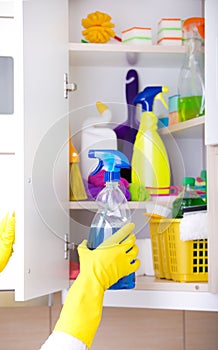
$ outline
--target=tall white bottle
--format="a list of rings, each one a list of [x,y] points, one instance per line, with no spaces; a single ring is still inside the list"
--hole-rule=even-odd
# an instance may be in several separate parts
[[[93,118],[89,118],[84,122],[82,126],[81,141],[81,148],[80,159],[81,171],[83,179],[87,181],[89,175],[95,168],[97,164],[97,159],[93,165],[93,161],[88,157],[88,153],[90,149],[110,149],[117,150],[117,139],[116,134],[113,130],[106,126],[111,122],[112,116],[111,112],[107,106],[101,102],[97,102],[96,105],[98,111],[100,115],[100,117]]]

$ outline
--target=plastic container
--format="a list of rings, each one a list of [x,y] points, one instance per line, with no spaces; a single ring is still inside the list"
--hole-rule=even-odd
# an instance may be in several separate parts
[[[141,116],[141,120],[139,130],[137,134],[133,149],[132,164],[132,182],[140,184],[151,189],[156,189],[156,194],[158,195],[169,194],[170,178],[170,169],[168,156],[164,144],[157,131],[157,126],[158,120],[156,115],[154,114],[153,109],[154,100],[159,98],[166,108],[167,107],[166,103],[162,96],[162,92],[167,92],[169,88],[160,86],[147,87],[135,97],[134,103],[141,103],[143,112]]]
[[[204,18],[190,18],[185,20],[183,24],[184,40],[184,45],[186,46],[187,50],[183,64],[180,73],[178,83],[178,94],[180,95],[178,101],[178,117],[180,122],[184,121],[200,116],[204,115],[205,101],[204,83],[203,60],[203,50],[204,28]]]
[[[180,241],[180,219],[152,219],[150,222],[150,235],[152,243],[152,247],[153,265],[156,278],[165,278],[180,282],[208,282],[208,243],[207,239],[184,241]]]
[[[182,30],[181,18],[161,18],[161,19],[158,23],[158,31],[165,29],[174,30]]]
[[[183,216],[183,208],[188,207],[194,206],[205,205],[205,201],[198,195],[194,188],[195,184],[195,179],[191,177],[185,177],[182,182],[183,186],[183,190],[177,197],[174,201],[172,205],[172,217],[177,218],[182,218]]]
[[[158,118],[158,126],[157,124],[158,128],[158,129],[165,128],[163,127],[168,127],[169,123],[169,117],[160,117],[162,118]]]
[[[169,125],[177,124],[178,122],[178,95],[173,95],[168,98],[169,112]]]
[[[85,120],[82,126],[81,139],[81,144],[80,161],[82,177],[84,180],[88,181],[89,175],[95,167],[97,163],[92,161],[88,158],[88,151],[91,149],[117,149],[117,137],[115,132],[109,127],[109,123],[111,122],[112,116],[110,109],[106,105],[101,102],[97,102],[96,106],[99,113],[99,116],[95,118],[89,118]]]
[[[106,170],[104,176],[106,185],[104,189],[99,193],[96,199],[98,203],[98,210],[93,219],[88,236],[88,249],[94,249],[106,239],[113,234],[129,221],[131,215],[128,203],[125,196],[119,187],[120,173],[121,168],[129,167],[129,163],[127,157],[119,151],[113,150],[89,150],[89,158],[99,158],[99,164],[92,174],[93,175],[102,169],[102,168]],[[135,287],[135,274],[133,273],[122,278],[117,283],[110,287],[110,289],[130,289]]]
[[[182,30],[181,19],[179,18],[163,18],[159,21],[158,25],[157,40],[157,44],[162,45],[182,45]]]

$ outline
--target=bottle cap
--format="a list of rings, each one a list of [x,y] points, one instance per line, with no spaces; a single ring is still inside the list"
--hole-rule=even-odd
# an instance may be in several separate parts
[[[187,185],[194,186],[195,184],[195,178],[191,177],[184,177],[182,181],[183,186]]]
[[[204,18],[198,17],[187,18],[183,23],[183,28],[188,31],[194,30],[192,29],[195,27],[196,27],[200,36],[204,39],[205,35],[204,29],[205,23]]]
[[[202,180],[206,181],[207,179],[207,171],[204,169],[202,170],[200,175]]]
[[[108,110],[108,107],[103,103],[99,101],[97,103],[96,101],[96,106],[97,108],[99,113],[102,114],[106,111],[104,110]]]

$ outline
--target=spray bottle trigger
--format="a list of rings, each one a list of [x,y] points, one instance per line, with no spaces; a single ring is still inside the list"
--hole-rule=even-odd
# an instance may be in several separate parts
[[[90,176],[92,176],[96,174],[103,168],[104,164],[104,162],[100,159],[99,158],[99,162],[96,167],[91,173]]]
[[[168,110],[168,106],[164,98],[163,97],[162,92],[158,94],[157,94],[154,99],[155,100],[159,100],[163,103],[164,107]]]

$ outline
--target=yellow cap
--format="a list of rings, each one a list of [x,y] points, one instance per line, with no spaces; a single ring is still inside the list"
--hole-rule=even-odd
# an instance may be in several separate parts
[[[104,110],[108,110],[109,109],[106,105],[99,101],[97,103],[96,101],[96,106],[97,108],[99,113],[102,114],[106,111]]]
[[[163,93],[167,93],[169,90],[170,89],[166,86],[162,86],[162,91]]]

